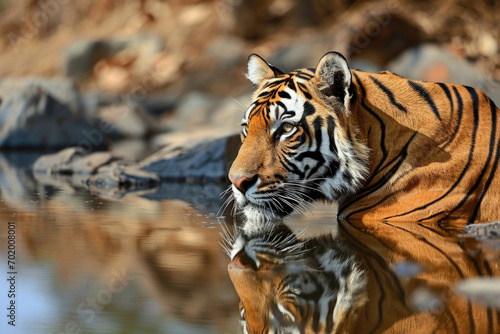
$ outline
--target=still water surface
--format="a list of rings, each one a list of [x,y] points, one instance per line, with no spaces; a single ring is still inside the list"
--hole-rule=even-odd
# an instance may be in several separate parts
[[[239,298],[228,275],[227,266],[230,260],[221,247],[220,222],[225,223],[232,231],[233,218],[217,219],[217,212],[223,201],[219,198],[226,185],[213,184],[199,185],[163,184],[160,189],[132,192],[105,189],[97,192],[70,187],[64,178],[38,180],[25,169],[34,158],[7,159],[0,156],[0,205],[1,237],[0,268],[7,279],[7,222],[15,222],[16,249],[15,268],[16,327],[9,326],[6,308],[11,299],[6,297],[9,286],[3,278],[0,286],[1,320],[0,333],[241,333],[240,324]],[[335,208],[319,205],[305,215],[294,214],[286,221],[294,232],[306,229],[300,238],[314,238],[328,233],[348,246],[365,267],[368,279],[367,296],[377,307],[359,317],[359,323],[365,322],[367,331],[380,331],[403,319],[402,332],[417,332],[427,322],[448,322],[452,319],[459,319],[469,331],[480,322],[485,322],[480,327],[492,332],[499,332],[499,311],[456,294],[454,288],[457,282],[469,277],[500,275],[498,246],[479,242],[472,238],[457,238],[458,230],[444,230],[436,227],[413,224],[389,224],[363,225],[344,223],[339,225],[330,217]]]

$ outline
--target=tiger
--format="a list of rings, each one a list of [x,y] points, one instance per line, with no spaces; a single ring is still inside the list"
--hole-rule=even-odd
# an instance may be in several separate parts
[[[236,204],[245,218],[262,221],[282,218],[294,211],[305,211],[307,203],[322,200],[338,203],[338,219],[366,221],[407,221],[465,225],[476,222],[487,222],[499,219],[500,179],[498,169],[500,146],[499,110],[491,99],[481,91],[467,86],[410,80],[390,72],[370,73],[350,68],[344,56],[331,50],[322,57],[315,68],[306,68],[284,73],[256,54],[249,55],[247,76],[257,88],[242,119],[241,146],[228,174]]]
[[[494,258],[476,249],[467,247],[456,236],[456,231],[436,229],[435,225],[427,223],[401,222],[394,224],[387,222],[370,222],[363,226],[344,221],[340,222],[338,235],[327,234],[310,238],[301,238],[280,220],[257,232],[238,227],[234,236],[226,236],[227,245],[226,250],[231,260],[228,265],[229,276],[240,299],[240,323],[245,334],[266,333],[358,333],[500,333],[500,311],[459,293],[455,286],[465,280],[480,277],[500,277],[500,263],[497,250]]]

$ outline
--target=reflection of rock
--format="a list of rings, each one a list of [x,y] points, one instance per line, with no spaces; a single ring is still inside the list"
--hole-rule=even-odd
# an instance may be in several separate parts
[[[500,85],[485,75],[480,75],[478,68],[465,60],[454,56],[444,48],[434,45],[422,45],[412,49],[408,50],[399,57],[388,64],[388,69],[404,77],[429,81],[433,81],[467,85],[482,90],[498,105],[500,104]]]
[[[92,128],[91,122],[84,114],[80,104],[79,94],[73,84],[69,81],[62,80],[48,81],[44,83],[39,79],[29,79],[10,82],[13,86],[9,86],[10,81],[1,81],[0,93],[2,100],[0,106],[0,147],[16,148],[23,147],[61,147],[71,145],[78,145],[88,140],[86,134],[90,132]],[[102,141],[95,145],[103,145]]]
[[[159,188],[141,195],[144,198],[157,201],[178,199],[187,202],[194,208],[198,210],[227,216],[232,207],[227,208],[226,212],[218,212],[223,202],[220,194],[226,189],[225,186],[219,183],[191,184],[172,182],[163,182]]]
[[[2,201],[6,202],[15,207],[20,208],[28,208],[33,209],[37,206],[35,202],[38,201],[39,197],[37,185],[30,172],[30,168],[29,167],[38,156],[40,153],[16,152],[7,152],[3,153],[0,153],[0,192]]]

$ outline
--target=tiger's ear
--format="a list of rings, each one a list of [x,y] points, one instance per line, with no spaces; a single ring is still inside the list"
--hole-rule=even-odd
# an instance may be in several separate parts
[[[352,76],[346,60],[343,55],[337,52],[327,52],[319,61],[316,70],[316,76],[320,82],[320,91],[329,97],[337,97],[340,102],[343,103],[346,110],[349,106],[349,88],[351,84]]]
[[[269,79],[277,77],[282,74],[283,74],[280,70],[268,63],[261,57],[254,53],[249,56],[247,63],[247,67],[248,73],[247,71],[246,77],[254,84],[258,85],[263,81]]]

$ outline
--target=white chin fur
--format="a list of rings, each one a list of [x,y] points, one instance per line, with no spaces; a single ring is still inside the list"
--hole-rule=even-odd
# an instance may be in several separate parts
[[[267,232],[275,226],[277,217],[273,215],[267,210],[263,210],[253,205],[248,205],[243,208],[243,212],[245,216],[245,221],[243,225],[243,230],[246,236],[251,236],[260,235]]]

